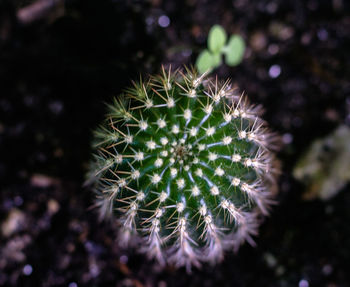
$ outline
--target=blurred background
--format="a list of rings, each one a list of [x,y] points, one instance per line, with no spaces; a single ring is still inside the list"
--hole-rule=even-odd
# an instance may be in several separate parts
[[[176,0],[123,1],[119,0],[0,0],[0,286],[160,286],[325,286],[329,287],[350,286],[349,264],[350,260],[350,131],[350,2],[345,0],[238,0],[234,1]],[[105,106],[137,77],[160,71],[161,64],[175,68],[193,64],[201,51],[205,48],[208,32],[214,24],[221,24],[228,33],[241,35],[247,46],[242,64],[232,68],[223,64],[213,72],[223,78],[230,78],[255,102],[264,105],[266,118],[273,130],[281,134],[284,144],[279,156],[283,164],[277,205],[261,227],[256,249],[245,244],[237,254],[229,253],[222,264],[215,266],[207,265],[191,274],[169,267],[162,271],[134,250],[120,250],[115,242],[116,231],[110,224],[98,222],[96,211],[92,210],[93,194],[83,184],[91,156],[90,144],[93,130],[103,117]]]

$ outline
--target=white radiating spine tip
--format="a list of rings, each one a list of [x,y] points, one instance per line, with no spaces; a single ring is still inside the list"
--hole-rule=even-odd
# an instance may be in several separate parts
[[[115,157],[115,162],[118,164],[122,163],[123,159],[123,156],[119,154]]]
[[[209,161],[214,161],[218,158],[217,154],[210,152],[209,151],[208,157]]]
[[[146,143],[147,148],[151,150],[154,150],[156,147],[156,143],[152,140],[148,141]]]
[[[173,98],[169,97],[171,98],[168,98],[167,103],[168,108],[171,108],[175,106],[175,102]]]
[[[231,158],[232,160],[232,162],[240,162],[241,158],[242,157],[238,154],[233,154]]]
[[[141,120],[139,123],[139,126],[142,131],[145,131],[148,127],[148,123],[145,121]]]
[[[159,128],[164,128],[166,125],[166,123],[164,119],[158,119],[156,123],[157,124]]]
[[[164,150],[162,151],[161,151],[160,155],[164,157],[167,157],[168,155],[168,151]]]
[[[188,96],[188,97],[193,98],[197,97],[196,96],[196,91],[197,90],[193,89],[189,91]]]
[[[195,172],[195,173],[198,177],[202,177],[203,176],[203,172],[202,169],[198,168]]]
[[[162,208],[158,208],[157,210],[156,208],[155,214],[154,214],[156,218],[158,218],[162,216],[164,211]]]
[[[125,141],[127,144],[131,144],[133,141],[133,136],[129,135],[126,135],[125,137]]]
[[[192,114],[191,110],[187,109],[184,111],[184,115],[183,115],[185,120],[190,120],[192,116]]]
[[[148,109],[153,107],[153,101],[149,99],[147,99],[145,103],[146,108],[148,108]]]
[[[117,182],[119,187],[125,187],[127,184],[126,180],[124,178],[120,178]]]
[[[115,194],[119,193],[120,189],[118,185],[113,185],[110,190],[113,194]]]
[[[155,161],[154,165],[158,168],[162,166],[163,164],[163,160],[161,158],[157,158]]]
[[[253,159],[252,161],[252,165],[258,172],[265,171],[263,172],[268,172],[270,167],[269,164],[269,162],[264,162],[262,159],[262,161],[255,159]]]
[[[213,101],[216,103],[220,102],[220,94],[214,94],[212,97]]]
[[[198,133],[198,128],[194,127],[193,126],[190,130],[190,136],[195,137]]]
[[[207,208],[205,204],[204,205],[203,203],[199,209],[199,213],[203,216],[205,216],[207,213]]]
[[[172,128],[172,133],[177,134],[179,133],[179,126],[177,125],[173,125]]]
[[[225,199],[220,204],[220,205],[223,209],[228,211],[230,216],[230,222],[234,221],[232,220],[234,219],[239,222],[241,221],[242,217],[242,215],[239,209],[237,209],[233,203]]]
[[[233,186],[238,186],[240,183],[240,179],[236,177],[232,178],[231,182]]]
[[[248,117],[247,112],[243,109],[241,109],[240,112],[241,117],[243,118],[247,118]]]
[[[150,233],[152,237],[150,237],[154,240],[156,240],[155,242],[151,242],[151,244],[156,244],[154,245],[160,244],[156,241],[158,241],[158,234],[160,230],[159,226],[160,224],[160,220],[157,218],[153,218],[151,222]],[[155,252],[160,252],[156,249],[157,251]]]
[[[237,109],[236,108],[233,112],[233,114],[232,114],[234,118],[235,118],[239,117],[240,113],[241,112]]]
[[[136,202],[132,202],[130,205],[130,210],[133,211],[137,210],[138,208],[138,204]]]
[[[160,140],[161,144],[164,146],[168,144],[168,139],[166,137],[162,137]]]
[[[225,136],[222,140],[224,145],[227,145],[231,143],[232,141],[232,137],[228,136]]]
[[[239,138],[243,139],[246,138],[247,134],[247,132],[243,130],[239,131],[238,134]]]
[[[136,198],[138,201],[142,201],[145,197],[145,196],[144,192],[140,191],[139,191],[136,197]]]
[[[206,224],[206,225],[210,225],[212,222],[212,216],[210,215],[206,215],[208,216],[205,216],[204,220]]]
[[[201,84],[202,78],[203,77],[199,77],[193,80],[193,87],[196,88]]]
[[[193,196],[198,196],[200,192],[200,191],[197,185],[194,185],[191,190]]]
[[[160,182],[161,180],[161,179],[160,175],[156,173],[156,174],[153,175],[151,179],[151,182],[154,184],[156,184]]]
[[[256,134],[253,132],[249,132],[247,138],[249,141],[252,141],[256,139]]]
[[[219,190],[217,186],[212,186],[210,190],[211,194],[214,195],[214,196],[219,194]]]
[[[224,171],[221,167],[217,167],[215,170],[215,175],[220,176],[220,177],[224,175],[225,172]]]
[[[252,160],[249,158],[248,158],[244,160],[244,165],[248,167],[251,167],[252,165]]]
[[[212,105],[208,105],[204,108],[204,112],[207,114],[211,114],[213,110],[213,106]]]
[[[142,152],[136,152],[134,157],[136,161],[142,161],[144,158],[144,153]]]
[[[229,113],[225,113],[224,112],[223,117],[226,123],[227,121],[227,123],[230,122],[232,119],[232,115]]]
[[[170,173],[172,178],[175,178],[178,172],[176,168],[170,168]]]
[[[140,176],[140,171],[138,170],[134,170],[131,174],[131,178],[134,179],[138,179]]]
[[[227,91],[223,88],[218,92],[220,93],[218,93],[221,98],[226,96],[227,95]]]
[[[226,200],[223,200],[220,204],[222,208],[227,209],[229,205],[229,201],[225,199]]]
[[[159,199],[160,203],[164,202],[167,198],[168,196],[166,192],[162,191],[159,196]]]
[[[185,206],[183,202],[179,202],[176,204],[176,208],[179,213],[183,212],[183,211],[185,208]]]
[[[177,180],[176,183],[179,189],[183,189],[185,186],[185,182],[183,178],[181,178]]]
[[[248,184],[243,182],[241,185],[241,187],[242,191],[246,192],[249,196],[255,200],[259,199],[258,198],[259,191],[261,191],[261,187],[260,189],[259,186],[255,184]]]
[[[212,136],[215,132],[215,127],[210,127],[206,129],[206,135],[208,136]]]
[[[203,151],[205,148],[205,144],[198,144],[198,149],[199,151]]]

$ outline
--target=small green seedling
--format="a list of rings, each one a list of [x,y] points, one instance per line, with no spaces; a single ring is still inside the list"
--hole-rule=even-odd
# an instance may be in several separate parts
[[[224,29],[219,25],[215,25],[209,30],[208,41],[208,48],[201,52],[198,57],[196,62],[196,66],[199,72],[202,73],[213,70],[218,67],[222,64],[222,55],[226,56],[225,57],[225,63],[230,66],[235,66],[241,63],[244,55],[245,47],[245,43],[243,39],[240,35],[235,34],[230,36],[227,45],[227,35]]]

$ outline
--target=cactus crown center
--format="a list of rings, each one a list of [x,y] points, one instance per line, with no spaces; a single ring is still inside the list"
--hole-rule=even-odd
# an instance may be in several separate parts
[[[175,155],[178,160],[186,160],[189,153],[189,148],[182,144],[177,144],[175,147],[174,151]]]

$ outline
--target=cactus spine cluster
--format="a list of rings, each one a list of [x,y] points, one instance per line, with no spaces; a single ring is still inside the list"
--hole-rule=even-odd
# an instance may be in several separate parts
[[[272,199],[275,178],[273,134],[269,132],[264,121],[260,117],[260,107],[250,105],[244,95],[238,95],[228,80],[222,83],[188,69],[184,72],[167,70],[163,68],[160,76],[151,77],[147,82],[139,81],[123,95],[119,96],[109,108],[107,119],[95,134],[96,158],[93,165],[91,178],[95,186],[100,212],[103,217],[114,217],[120,225],[119,243],[128,245],[136,240],[140,250],[144,252],[162,264],[168,263],[189,268],[193,265],[198,266],[205,261],[215,263],[223,259],[223,251],[231,249],[237,250],[244,241],[254,243],[252,236],[256,235],[261,215],[267,215]]]

